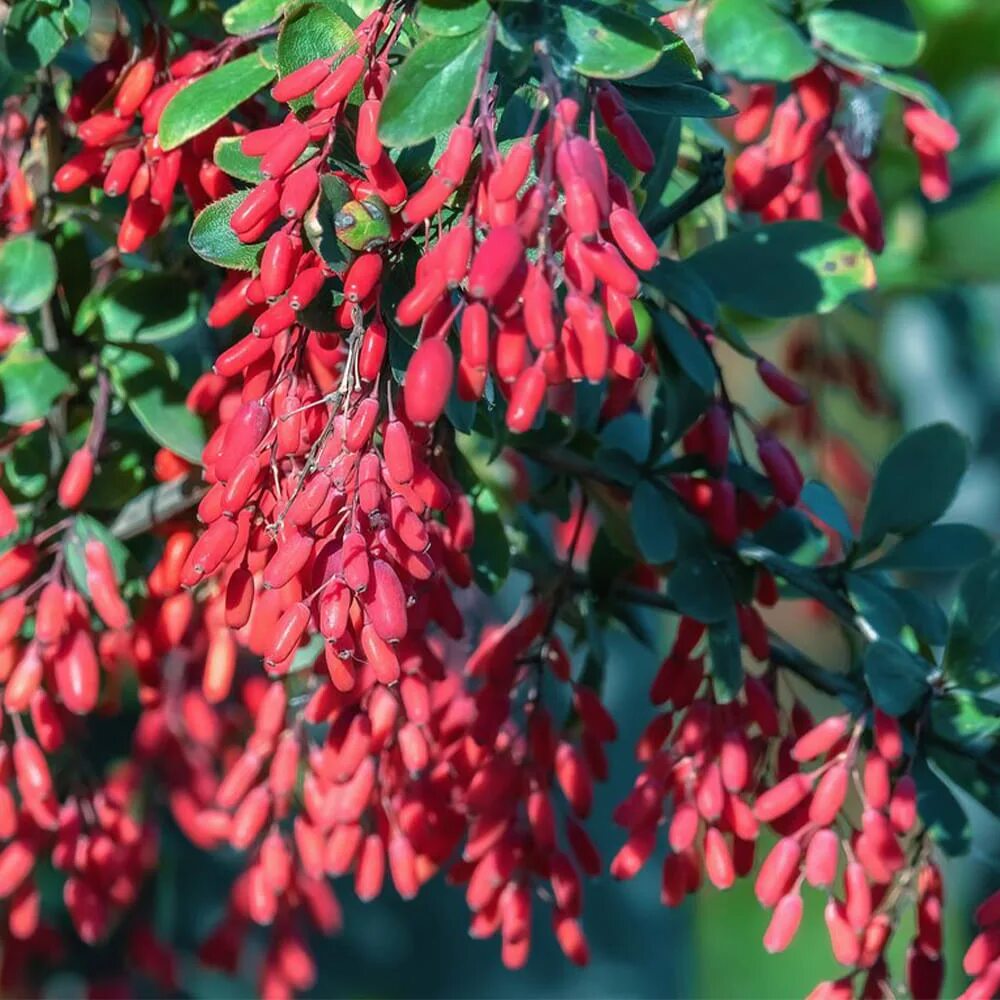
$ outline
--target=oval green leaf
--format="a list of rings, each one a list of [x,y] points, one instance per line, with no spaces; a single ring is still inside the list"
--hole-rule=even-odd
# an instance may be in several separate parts
[[[447,36],[458,36],[471,33],[482,27],[490,13],[490,7],[486,0],[421,0],[417,7],[415,14],[416,21],[420,28],[432,35]]]
[[[466,111],[485,51],[485,32],[456,37],[431,36],[417,45],[409,54],[388,88],[380,113],[379,136],[385,145],[393,147],[413,146],[432,138],[439,132],[451,126]]]
[[[209,128],[246,100],[252,97],[274,79],[275,71],[263,63],[258,54],[252,53],[217,68],[197,79],[174,96],[163,111],[159,125],[159,142],[165,150],[173,149]]]
[[[54,292],[57,278],[56,258],[52,247],[29,233],[4,241],[0,247],[0,303],[8,311],[14,313],[32,313],[45,304]]]
[[[782,222],[738,233],[716,242],[686,259],[686,263],[702,277],[721,302],[754,316],[777,318],[831,311],[852,293],[874,287],[875,269],[870,253],[861,240],[828,223],[796,220]]]
[[[717,71],[747,80],[764,80],[787,81],[806,73],[817,64],[817,56],[798,27],[761,0],[717,0],[710,8],[704,27],[704,41],[711,63]]]
[[[664,45],[664,39],[650,23],[615,8],[595,6],[580,7],[564,4],[561,9],[565,28],[565,41],[556,44],[565,49],[577,72],[585,76],[607,79],[624,79],[638,75],[653,67],[659,59]]]
[[[907,534],[929,525],[943,515],[953,501],[969,461],[969,445],[965,437],[947,423],[937,423],[920,428],[905,435],[886,456],[877,470],[861,533],[863,546],[872,547],[888,534]]]
[[[265,243],[244,244],[239,241],[230,224],[230,219],[249,192],[241,191],[227,196],[206,207],[196,218],[189,235],[189,242],[193,250],[202,258],[221,267],[238,270],[253,270]]]
[[[809,28],[815,39],[848,56],[883,66],[900,67],[912,64],[921,53],[925,39],[924,33],[918,30],[904,0],[834,0],[831,4],[813,12],[809,17]]]
[[[230,34],[239,35],[250,33],[275,22],[288,4],[288,0],[241,0],[224,12],[222,19],[225,30]]]
[[[646,561],[653,564],[661,564],[671,561],[677,553],[678,536],[674,518],[673,505],[656,485],[647,480],[643,480],[638,483],[633,494],[631,508],[632,531],[637,545]]]

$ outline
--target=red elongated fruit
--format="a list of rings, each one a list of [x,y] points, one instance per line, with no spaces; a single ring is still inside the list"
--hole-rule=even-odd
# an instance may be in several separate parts
[[[114,197],[126,191],[130,186],[142,163],[142,153],[138,147],[124,148],[116,153],[113,158],[104,179],[103,190],[110,197]]]
[[[319,84],[326,80],[330,72],[329,59],[314,59],[283,77],[271,90],[271,95],[274,100],[280,103],[286,103],[303,97],[316,89]]]
[[[460,327],[460,341],[462,360],[464,364],[475,369],[486,370],[489,360],[489,315],[483,303],[475,302],[468,305],[463,312]]]
[[[207,702],[212,705],[222,703],[230,695],[237,661],[238,648],[228,629],[220,629],[213,634],[209,642],[202,681],[202,691]],[[229,596],[227,588],[227,604]]]
[[[261,174],[266,178],[276,178],[281,177],[290,171],[307,148],[311,137],[309,128],[294,118],[289,118],[281,127],[281,133],[269,147],[260,160],[259,167]],[[268,196],[270,207],[269,215],[276,216],[280,210],[280,188]]]
[[[824,773],[818,782],[809,806],[809,819],[820,826],[827,826],[833,822],[840,811],[846,797],[850,775],[849,769],[845,763],[837,763]]]
[[[407,484],[412,480],[414,473],[414,465],[412,445],[409,433],[404,424],[398,420],[391,420],[386,425],[383,435],[383,453],[386,466],[394,481],[400,484]]]
[[[369,167],[377,163],[383,151],[382,143],[378,140],[378,120],[381,107],[381,100],[369,98],[363,102],[359,108],[355,141],[355,152],[359,162],[362,166]]]
[[[408,365],[403,390],[404,403],[407,415],[412,422],[419,425],[433,424],[443,412],[449,396],[454,375],[454,360],[450,349],[443,339],[424,340],[419,344]]]
[[[80,629],[75,631],[68,644],[62,648],[55,662],[56,690],[62,702],[69,711],[77,715],[87,715],[93,711],[98,701],[100,681],[100,669],[92,640],[87,631]]]
[[[809,392],[792,379],[787,376],[770,362],[763,358],[759,358],[756,364],[758,374],[762,382],[777,398],[791,406],[800,406],[809,401]]]
[[[785,893],[789,884],[797,874],[802,854],[802,850],[798,841],[792,837],[784,837],[775,844],[761,865],[755,884],[755,894],[759,902],[766,907],[773,907]]]
[[[850,723],[850,717],[846,715],[838,715],[829,717],[805,733],[796,741],[791,750],[791,758],[798,762],[807,762],[823,755],[830,751],[845,735]]]
[[[319,189],[319,175],[317,162],[310,160],[288,174],[284,179],[279,200],[279,209],[281,216],[287,219],[301,218],[316,199]]]
[[[433,173],[425,184],[415,193],[409,197],[403,209],[403,218],[409,225],[417,225],[434,215],[445,203],[452,193],[452,186]]]
[[[379,319],[369,325],[364,334],[358,360],[358,373],[361,378],[367,381],[372,381],[379,375],[385,356],[387,344],[387,335],[385,326]]]
[[[310,617],[309,607],[302,601],[292,605],[283,613],[276,626],[274,634],[269,647],[267,659],[273,663],[279,663],[285,660],[292,654],[299,643],[304,633]]]
[[[534,153],[533,145],[530,139],[523,139],[514,143],[507,152],[501,166],[491,177],[489,187],[491,197],[498,201],[506,201],[516,196],[527,178]]]
[[[377,286],[383,270],[383,258],[379,253],[370,252],[359,255],[350,265],[344,277],[344,295],[349,301],[360,302],[368,298]]]
[[[840,840],[835,831],[831,829],[817,830],[810,840],[806,852],[804,871],[807,883],[817,888],[829,888],[834,882],[837,871],[840,846]]]
[[[638,277],[616,248],[609,243],[599,242],[592,244],[583,244],[582,250],[588,265],[596,277],[605,284],[631,299],[637,296],[639,289],[639,281]]]
[[[153,58],[145,58],[140,60],[133,65],[123,78],[114,100],[114,108],[117,114],[124,119],[130,118],[139,108],[151,91],[156,71],[156,66]]]
[[[269,238],[261,258],[260,269],[260,278],[264,294],[270,299],[284,294],[291,284],[299,258],[299,254],[291,238],[284,232],[277,232]]]
[[[230,223],[233,230],[237,235],[249,233],[278,214],[280,195],[280,186],[277,180],[271,179],[263,182],[251,190],[243,199],[231,218]]]
[[[724,890],[732,886],[735,880],[735,870],[733,864],[733,860],[724,836],[716,827],[710,827],[706,832],[704,846],[705,868],[709,879],[716,888]]]
[[[266,589],[281,589],[305,566],[313,550],[315,543],[313,538],[307,535],[289,530],[285,532],[284,539],[279,538],[278,548],[268,563],[263,574],[263,584]]]
[[[794,938],[800,926],[803,910],[803,904],[801,896],[798,892],[791,892],[784,896],[778,901],[763,940],[765,950],[772,954],[778,953],[785,950]]]
[[[857,933],[848,922],[842,903],[832,898],[827,902],[824,912],[824,919],[835,959],[843,965],[852,967],[856,965],[860,956],[861,944]]]
[[[384,560],[376,558],[372,561],[370,584],[364,595],[364,605],[369,618],[378,635],[387,642],[398,641],[406,635],[407,627],[406,595],[398,576],[390,564]]]
[[[659,250],[636,216],[626,208],[619,207],[612,210],[609,219],[611,234],[617,246],[633,265],[642,270],[648,270],[654,267],[659,259]]]
[[[470,125],[460,125],[453,128],[445,151],[434,166],[434,172],[452,188],[457,187],[464,179],[471,163],[472,155],[475,145],[475,132]]]
[[[359,80],[365,68],[365,60],[359,53],[352,53],[342,60],[316,88],[313,94],[313,104],[318,109],[330,107],[345,100]]]
[[[56,172],[53,179],[53,189],[60,193],[71,193],[88,183],[101,172],[105,154],[105,149],[85,149],[63,163]]]
[[[758,797],[754,812],[761,823],[769,823],[795,808],[812,790],[812,778],[805,774],[791,774]]]
[[[474,255],[468,281],[469,294],[478,299],[494,299],[507,284],[523,260],[523,245],[516,226],[509,225],[493,228],[477,249]]]
[[[227,481],[246,456],[255,453],[271,426],[271,414],[265,405],[258,401],[251,401],[241,405],[226,426],[221,452],[215,464],[215,472],[220,480]]]
[[[113,629],[124,628],[129,621],[128,609],[121,597],[115,568],[107,548],[100,540],[92,539],[85,544],[84,553],[87,581],[91,602],[98,614],[108,627]]]

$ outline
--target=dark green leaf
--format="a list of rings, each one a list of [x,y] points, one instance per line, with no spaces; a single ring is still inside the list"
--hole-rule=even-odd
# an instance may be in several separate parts
[[[987,759],[975,759],[965,754],[960,754],[936,746],[931,749],[931,759],[943,775],[975,800],[996,817],[1000,817],[1000,776],[995,761],[991,762]]]
[[[197,321],[199,296],[174,275],[132,273],[115,280],[106,290],[98,307],[107,340],[150,342],[167,339],[188,330]]]
[[[954,743],[961,745],[972,755],[981,756],[994,752],[1000,740],[1000,705],[995,701],[962,689],[953,689],[944,696],[935,698],[931,705],[931,728],[934,733]]]
[[[875,286],[875,270],[870,254],[860,239],[824,222],[795,220],[737,233],[710,245],[687,259],[685,263],[699,274],[722,302],[752,315],[773,318],[831,311],[851,294]]]
[[[704,41],[710,61],[717,71],[749,80],[789,81],[806,73],[816,65],[817,56],[800,30],[794,23],[761,0],[717,0],[710,7],[704,26]]]
[[[452,125],[466,111],[485,51],[485,33],[481,31],[457,37],[430,36],[410,52],[391,82],[382,105],[379,122],[379,136],[386,145],[394,147],[413,146],[432,138],[440,131]]]
[[[846,577],[846,585],[852,603],[857,611],[865,617],[880,635],[889,638],[898,636],[903,627],[905,619],[901,609],[896,603],[892,595],[893,588],[877,576],[860,573],[849,573]]]
[[[948,619],[938,603],[931,598],[917,591],[900,587],[891,587],[888,591],[904,616],[905,622],[921,641],[933,646],[941,646],[946,642],[948,634]]]
[[[718,303],[711,289],[698,274],[683,262],[663,257],[655,268],[643,275],[643,281],[663,296],[665,300],[675,304],[687,314],[714,328],[718,320]]]
[[[903,715],[915,708],[929,690],[927,663],[896,643],[880,639],[868,646],[863,657],[863,666],[866,683],[876,705],[887,713],[895,717]]]
[[[1000,555],[995,554],[971,569],[961,583],[944,658],[944,669],[950,678],[965,686],[980,688],[995,686],[1000,658]]]
[[[161,353],[149,347],[142,350],[120,348],[108,344],[102,352],[102,361],[108,368],[117,391],[124,397],[131,411],[149,435],[162,446],[193,462],[200,462],[206,439],[205,429],[201,419],[186,407],[184,388],[174,379]]]
[[[289,5],[289,0],[242,0],[225,11],[222,18],[224,27],[227,32],[234,35],[241,35],[249,33],[273,23],[280,17],[283,9]]]
[[[425,31],[432,35],[449,36],[458,36],[471,33],[482,27],[490,13],[490,7],[486,0],[420,0],[415,13],[416,23]]]
[[[943,515],[953,501],[969,462],[969,446],[965,437],[948,424],[938,423],[925,426],[906,434],[887,455],[878,468],[861,532],[862,544],[872,547],[889,533],[906,534],[930,524]]]
[[[165,150],[174,149],[212,126],[239,105],[253,96],[275,78],[275,71],[263,63],[257,53],[251,53],[210,71],[182,89],[172,98],[163,111],[159,124],[159,142]]]
[[[725,575],[720,568],[705,558],[684,556],[668,576],[668,593],[681,613],[705,623],[722,622],[733,608],[733,597]]]
[[[845,542],[852,542],[854,535],[850,522],[838,498],[826,484],[816,481],[810,481],[805,486],[800,497],[801,503],[826,525],[836,531]]]
[[[632,496],[631,511],[632,530],[637,544],[646,561],[653,564],[662,564],[673,560],[677,550],[677,531],[674,519],[674,505],[661,489],[648,480],[642,480],[636,487]]]
[[[456,477],[472,503],[475,525],[474,543],[469,553],[477,586],[487,593],[495,593],[504,583],[509,573],[511,550],[496,496],[486,483],[480,480],[465,457],[456,451],[453,455],[453,466]]]
[[[604,79],[625,79],[639,74],[655,65],[660,55],[665,40],[651,24],[618,8],[586,4],[575,5],[563,4],[561,10],[565,26],[566,52],[576,71],[584,75]]]
[[[221,267],[238,270],[253,270],[265,243],[244,244],[239,241],[230,224],[230,219],[249,192],[240,190],[209,205],[196,217],[189,236],[189,241],[193,250],[202,258]]]
[[[744,674],[741,651],[741,636],[735,611],[731,607],[724,620],[710,625],[708,630],[709,664],[709,672],[713,680],[713,690],[716,700],[724,705],[736,699],[742,687]]]
[[[884,556],[871,564],[869,568],[910,570],[928,572],[945,572],[957,570],[986,557],[992,549],[991,539],[980,529],[966,524],[934,524],[902,540]]]
[[[28,500],[40,497],[48,486],[52,463],[52,446],[47,428],[43,428],[31,434],[19,436],[4,464],[4,470],[10,498],[15,501],[21,498]]]
[[[668,312],[657,312],[654,318],[654,330],[684,372],[707,395],[715,390],[716,371],[710,351],[702,339],[677,322]]]
[[[0,246],[0,305],[11,313],[32,313],[45,304],[54,292],[57,276],[56,258],[52,246],[29,234],[6,239]]]
[[[914,761],[913,774],[917,787],[917,803],[920,816],[934,839],[947,854],[953,857],[962,855],[968,851],[970,840],[970,828],[968,818],[957,797],[934,763],[921,754]]]
[[[213,159],[217,166],[229,176],[255,185],[261,183],[265,179],[261,173],[259,165],[261,157],[257,156],[252,157],[243,153],[241,149],[242,137],[223,137],[217,141],[213,151]]]
[[[808,18],[809,29],[815,39],[849,56],[875,64],[896,67],[909,65],[915,61],[923,48],[925,34],[918,30],[904,0],[834,0],[830,4],[812,13]]]
[[[622,85],[621,89],[629,107],[655,114],[665,116],[711,118],[722,117],[735,114],[736,110],[725,98],[703,86],[683,84],[674,84],[658,90],[633,88]]]
[[[18,345],[0,361],[0,389],[2,393],[2,410],[0,420],[9,425],[19,425],[45,417],[54,401],[71,388],[72,383],[68,375],[44,354],[25,345]]]

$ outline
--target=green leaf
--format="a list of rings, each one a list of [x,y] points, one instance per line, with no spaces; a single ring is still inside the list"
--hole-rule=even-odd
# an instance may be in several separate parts
[[[893,600],[903,614],[906,623],[920,640],[932,646],[943,646],[947,640],[948,632],[948,619],[938,603],[929,597],[917,591],[900,587],[893,587],[888,590]]]
[[[575,70],[585,76],[607,79],[624,79],[638,75],[656,64],[663,48],[664,39],[651,24],[618,8],[587,4],[574,5],[562,4],[561,11],[565,27],[565,46],[560,39],[555,43],[557,48],[564,49]]]
[[[684,556],[668,576],[668,593],[681,613],[702,622],[711,623],[723,621],[732,610],[733,599],[727,578],[721,569],[706,558]]]
[[[54,9],[51,3],[40,0],[22,0],[13,4],[3,30],[3,38],[6,60],[18,72],[28,74],[36,72],[52,62],[72,37],[81,34],[86,28],[90,15],[89,5],[81,0],[72,0],[61,9]]]
[[[903,612],[894,599],[891,586],[876,574],[848,573],[845,580],[846,586],[852,603],[857,611],[864,616],[880,635],[888,638],[898,636],[904,626],[905,618]]]
[[[808,72],[817,64],[817,56],[800,30],[794,23],[760,0],[717,0],[710,7],[704,26],[704,43],[711,63],[717,71],[747,80],[789,81]]]
[[[868,568],[906,570],[926,572],[947,572],[957,570],[985,558],[992,549],[991,539],[980,529],[966,524],[936,524],[928,527],[902,540],[888,553],[868,566]]]
[[[755,316],[777,318],[831,311],[852,293],[875,286],[875,268],[869,252],[860,239],[824,222],[793,220],[737,233],[710,245],[686,259],[685,263],[699,274],[723,303]]]
[[[852,541],[854,536],[852,527],[845,511],[838,498],[826,484],[816,481],[809,481],[805,486],[800,497],[801,503],[822,522],[837,532],[846,543]]]
[[[420,0],[415,13],[415,19],[420,28],[432,35],[447,36],[458,36],[471,33],[482,27],[490,13],[490,7],[486,0]]]
[[[352,28],[340,13],[320,3],[304,5],[285,19],[278,38],[277,57],[280,76],[284,77],[295,70],[318,58],[332,58],[332,65],[336,65],[356,49],[357,41]]]
[[[129,349],[109,344],[102,350],[102,362],[107,366],[118,393],[125,398],[130,410],[146,431],[158,444],[193,462],[199,462],[207,438],[202,420],[186,407],[184,388],[173,377],[170,367],[162,353],[151,347]]]
[[[241,0],[224,12],[222,19],[225,30],[230,34],[239,35],[250,33],[275,22],[280,17],[283,10],[288,4],[289,0]]]
[[[469,554],[476,583],[485,593],[495,593],[505,582],[510,569],[511,548],[500,512],[500,505],[495,495],[488,485],[480,479],[464,455],[456,449],[452,456],[454,472],[457,480],[468,496],[472,504],[475,524],[474,542]]]
[[[914,709],[929,690],[928,674],[928,664],[896,643],[881,639],[868,645],[863,658],[863,667],[866,683],[876,705],[888,714],[899,717]]]
[[[960,754],[936,746],[931,749],[931,757],[944,776],[973,798],[996,817],[1000,817],[1000,773],[995,763],[987,759],[977,759],[965,754]]]
[[[1000,554],[994,554],[974,567],[967,573],[960,586],[943,661],[947,676],[964,686],[980,688],[995,686],[997,682],[997,670],[1000,663]]]
[[[263,63],[257,53],[251,53],[219,67],[200,77],[177,93],[163,110],[158,129],[160,145],[166,150],[174,149],[209,128],[242,103],[256,94],[274,79],[275,71]]]
[[[966,438],[947,423],[935,423],[915,430],[905,435],[887,455],[878,468],[861,532],[862,544],[870,547],[876,544],[889,533],[906,534],[930,524],[943,515],[953,501],[969,461],[969,447]]]
[[[713,689],[716,700],[722,704],[733,702],[742,688],[744,675],[741,650],[741,636],[735,611],[731,607],[724,620],[710,625],[708,630],[709,672],[713,679]]]
[[[98,307],[106,338],[115,342],[127,341],[152,342],[171,338],[191,328],[197,320],[199,296],[178,277],[165,274],[145,273],[131,273],[114,280],[104,293]]]
[[[917,802],[919,814],[934,839],[949,856],[959,856],[968,852],[970,841],[970,825],[966,814],[960,802],[934,762],[921,753],[916,757],[913,767],[913,774],[917,787]]]
[[[620,88],[629,108],[665,116],[715,118],[736,114],[736,109],[725,98],[704,86],[684,84],[674,84],[658,90],[631,88],[623,84]]]
[[[379,122],[379,136],[383,143],[392,147],[413,146],[432,138],[440,131],[452,125],[466,111],[484,54],[486,35],[481,31],[457,37],[432,36],[419,43],[409,54],[391,82],[382,105]]]
[[[653,564],[661,564],[671,561],[676,554],[678,539],[673,504],[658,486],[648,480],[642,480],[636,487],[632,496],[631,511],[632,531],[637,544],[646,561]]]
[[[830,4],[810,14],[807,24],[814,38],[836,50],[854,58],[881,65],[896,67],[906,66],[914,62],[921,53],[925,39],[924,33],[918,30],[904,0],[834,0]]]
[[[992,753],[1000,740],[1000,704],[975,693],[959,689],[952,689],[944,696],[935,698],[930,707],[931,728],[934,733],[963,746],[971,755],[980,756]]]
[[[716,377],[716,371],[710,351],[701,338],[683,326],[666,312],[657,312],[654,317],[654,329],[658,337],[670,352],[680,367],[695,384],[707,394],[714,392]]]
[[[0,245],[0,305],[9,312],[22,314],[34,312],[47,302],[55,290],[57,271],[55,254],[51,246],[29,233],[3,241]]]
[[[343,207],[352,200],[350,189],[341,177],[331,173],[325,173],[321,178],[319,196],[304,218],[304,230],[311,245],[327,264],[332,267],[343,267],[353,258],[353,254],[340,241],[337,236],[337,217]]]
[[[43,428],[31,434],[19,436],[4,464],[4,470],[10,498],[15,501],[20,498],[27,500],[36,499],[42,495],[47,487],[52,470],[52,448],[48,428]]]
[[[264,243],[244,244],[239,241],[230,224],[231,217],[250,191],[240,191],[224,197],[206,207],[196,218],[189,235],[189,242],[193,250],[206,261],[230,269],[250,271],[255,268]]]
[[[718,303],[712,291],[699,275],[683,262],[663,257],[652,270],[642,275],[642,279],[667,301],[675,304],[684,312],[710,326],[715,327],[718,321]]]
[[[72,382],[68,375],[42,352],[23,345],[18,345],[7,354],[0,363],[0,391],[2,395],[2,410],[0,420],[9,425],[19,425],[45,417],[55,400],[71,388]]]

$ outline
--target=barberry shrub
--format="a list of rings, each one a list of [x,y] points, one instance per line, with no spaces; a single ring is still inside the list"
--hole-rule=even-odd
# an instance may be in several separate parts
[[[934,88],[908,71],[924,41],[901,1],[630,0],[261,0],[101,4],[17,0],[6,8],[0,266],[3,493],[0,497],[0,881],[3,991],[33,994],[61,967],[91,970],[93,996],[184,990],[182,966],[157,921],[153,879],[176,828],[202,852],[238,851],[243,864],[197,957],[226,973],[256,954],[260,995],[277,999],[312,987],[317,967],[309,942],[342,922],[333,879],[366,902],[390,890],[408,899],[439,877],[465,892],[473,937],[495,937],[505,966],[524,966],[536,935],[553,934],[569,962],[588,962],[584,882],[659,866],[665,906],[748,879],[771,917],[762,948],[778,953],[796,937],[806,896],[818,897],[841,978],[817,985],[811,997],[938,996],[943,981],[941,856],[967,848],[962,798],[1000,813],[996,656],[1000,637],[1000,565],[982,531],[941,519],[969,463],[965,439],[942,423],[899,438],[871,478],[848,444],[825,431],[819,405],[828,387],[884,421],[892,408],[865,353],[798,321],[777,360],[758,353],[759,331],[865,299],[886,237],[869,169],[883,144],[905,137],[925,199],[948,197],[948,155],[960,141]],[[649,690],[649,718],[627,733],[603,701],[608,632],[627,631],[650,649],[625,682]],[[616,775],[620,850],[602,858],[587,830],[595,782],[608,781],[607,744],[635,741],[633,773]],[[979,907],[980,932],[965,958],[969,999],[1000,993],[1000,900]],[[781,634],[802,620],[840,626],[843,648],[821,664]],[[914,573],[964,574],[950,612],[906,583]],[[890,968],[886,952],[905,917],[906,966]]]

